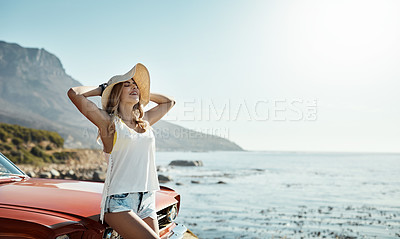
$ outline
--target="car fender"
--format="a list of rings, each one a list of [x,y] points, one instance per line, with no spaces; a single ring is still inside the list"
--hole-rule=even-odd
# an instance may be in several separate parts
[[[86,229],[80,222],[55,215],[50,212],[42,212],[38,210],[28,209],[8,208],[1,204],[0,209],[0,238],[49,238],[54,239],[56,236],[70,233],[83,235],[82,234]],[[24,231],[20,229],[24,227]]]

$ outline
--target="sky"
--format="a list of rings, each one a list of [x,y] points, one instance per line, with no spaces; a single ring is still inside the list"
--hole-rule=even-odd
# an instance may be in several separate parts
[[[0,0],[0,40],[19,44],[24,47],[43,48],[60,58],[67,73],[82,84],[97,86],[117,74],[124,74],[138,62],[143,63],[149,70],[151,78],[151,91],[175,97],[177,105],[163,118],[170,122],[198,131],[226,138],[249,150],[283,151],[354,152],[400,152],[400,96],[398,92],[400,88],[400,2],[383,0],[369,1],[336,0],[292,1],[221,0],[215,1],[103,1],[99,0],[43,1]]]

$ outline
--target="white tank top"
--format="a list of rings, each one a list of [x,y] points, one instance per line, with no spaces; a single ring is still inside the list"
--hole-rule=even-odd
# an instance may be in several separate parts
[[[104,185],[102,198],[100,219],[103,223],[104,216],[105,204],[106,197],[110,195],[131,192],[138,192],[155,191],[160,190],[155,162],[155,137],[151,127],[143,133],[139,133],[127,126],[119,117],[115,117],[115,131],[116,137],[111,154],[106,154],[106,158],[108,161],[108,165],[106,179]]]

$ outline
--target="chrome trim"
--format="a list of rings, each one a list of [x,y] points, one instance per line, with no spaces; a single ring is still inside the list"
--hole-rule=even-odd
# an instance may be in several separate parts
[[[111,228],[107,228],[104,233],[103,235],[103,239],[119,239],[121,238],[117,232]]]
[[[168,239],[183,239],[184,235],[187,230],[187,229],[183,224],[179,224],[175,226],[172,230],[172,233],[169,237],[168,235]]]
[[[178,204],[175,204],[171,207],[170,207],[169,211],[167,213],[167,220],[170,222],[174,222],[177,217],[178,212],[177,205]]]

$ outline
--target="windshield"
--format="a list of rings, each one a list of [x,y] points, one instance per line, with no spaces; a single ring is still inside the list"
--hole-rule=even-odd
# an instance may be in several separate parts
[[[18,175],[25,175],[18,167],[1,153],[0,154],[0,177],[1,177],[13,174],[13,175],[17,174]]]

